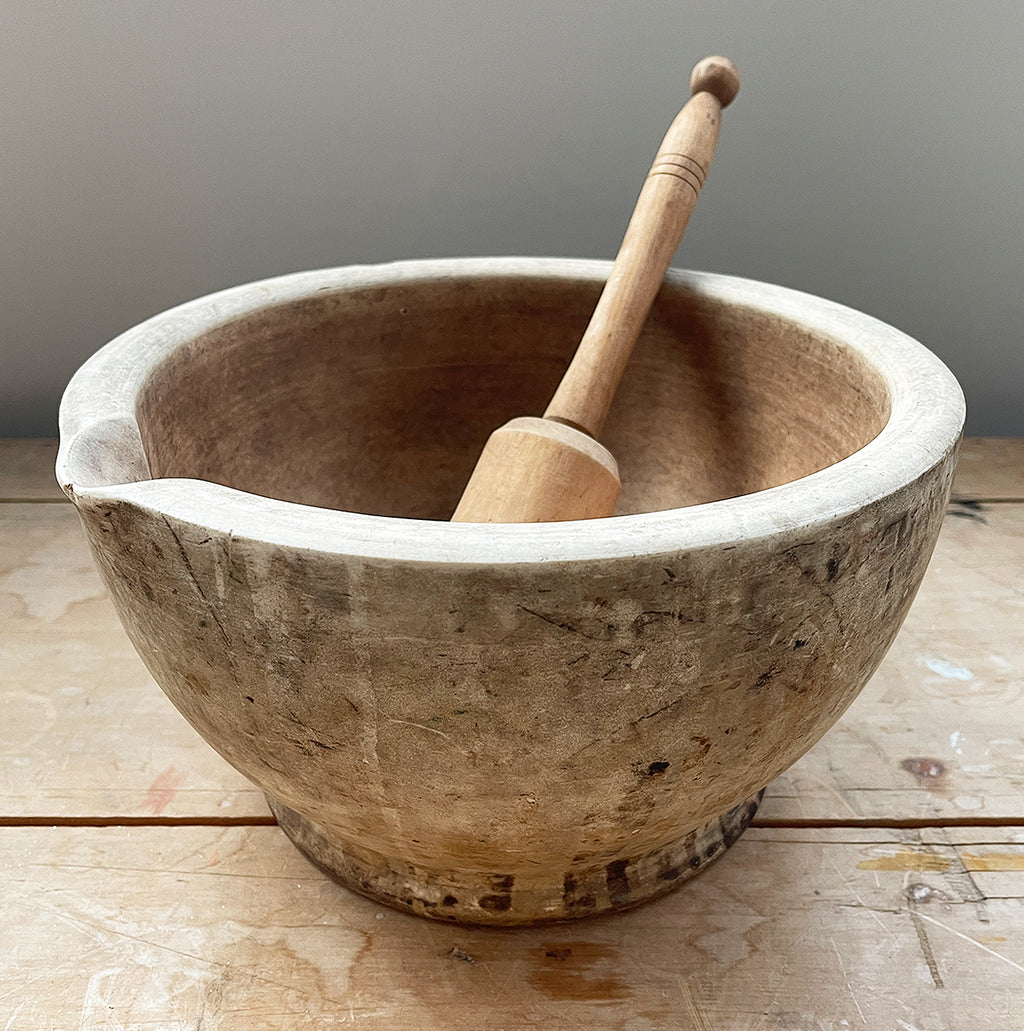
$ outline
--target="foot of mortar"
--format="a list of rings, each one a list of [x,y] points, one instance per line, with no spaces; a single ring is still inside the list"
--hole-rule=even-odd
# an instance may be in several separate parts
[[[563,864],[546,877],[531,869],[526,877],[512,873],[439,869],[410,864],[344,841],[268,795],[267,800],[281,828],[305,856],[343,886],[387,906],[434,919],[467,924],[508,926],[567,920],[628,909],[668,893],[715,861],[735,842],[750,823],[763,797],[763,790],[717,818],[675,840],[641,856],[580,865]]]

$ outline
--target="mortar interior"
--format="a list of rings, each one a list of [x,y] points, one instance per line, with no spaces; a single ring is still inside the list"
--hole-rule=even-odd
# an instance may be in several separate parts
[[[601,283],[566,278],[457,276],[318,294],[299,301],[255,310],[181,345],[155,369],[139,395],[137,415],[152,476],[198,478],[286,501],[371,514],[434,519],[449,518],[489,432],[516,415],[541,414],[578,343],[600,293]],[[849,346],[771,314],[728,305],[669,283],[658,296],[622,383],[601,439],[618,459],[624,488],[619,513],[670,509],[746,494],[801,478],[853,454],[880,433],[890,414],[890,397],[883,377]]]

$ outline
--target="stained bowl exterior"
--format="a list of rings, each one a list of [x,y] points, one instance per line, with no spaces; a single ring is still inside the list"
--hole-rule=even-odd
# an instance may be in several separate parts
[[[597,280],[608,273],[606,264],[563,260],[473,259],[325,270],[242,286],[159,315],[107,345],[76,374],[62,404],[58,479],[79,511],[94,557],[132,643],[167,696],[214,749],[266,792],[282,826],[306,853],[350,887],[400,908],[443,919],[501,925],[574,917],[631,906],[672,889],[728,847],[753,815],[760,790],[810,748],[842,714],[878,666],[906,615],[930,557],[950,489],[964,413],[961,391],[945,367],[919,344],[874,319],[807,295],[728,277],[672,272],[669,281],[830,334],[856,350],[884,377],[892,401],[889,419],[877,437],[853,455],[817,473],[758,493],[686,508],[583,522],[492,527],[338,512],[261,497],[202,480],[151,479],[136,417],[137,395],[158,363],[212,327],[244,312],[371,283],[448,276],[539,275]]]

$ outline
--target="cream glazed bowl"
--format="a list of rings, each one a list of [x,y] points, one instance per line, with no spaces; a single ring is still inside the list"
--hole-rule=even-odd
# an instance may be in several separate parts
[[[963,395],[950,372],[919,343],[868,316],[808,295],[736,278],[672,270],[659,294],[603,436],[623,472],[621,513],[609,519],[528,525],[478,525],[447,522],[488,433],[515,415],[541,412],[574,350],[610,268],[605,262],[552,259],[456,259],[311,271],[230,289],[160,314],[109,343],[77,372],[63,397],[57,478],[78,509],[96,561],[131,640],[165,693],[209,744],[264,791],[283,829],[306,854],[351,889],[405,910],[441,919],[500,925],[575,917],[628,907],[671,890],[724,851],[750,822],[763,788],[822,737],[870,678],[901,625],[928,563],[947,499],[964,415]]]

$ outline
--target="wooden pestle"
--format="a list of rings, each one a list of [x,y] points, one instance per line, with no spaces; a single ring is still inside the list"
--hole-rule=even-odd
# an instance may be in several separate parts
[[[710,166],[718,137],[722,110],[739,92],[739,75],[732,63],[721,57],[707,57],[694,67],[690,81],[691,97],[670,126],[641,191],[607,283],[576,352],[542,418],[520,416],[490,435],[452,519],[461,522],[540,522],[606,517],[613,513],[621,487],[615,458],[597,440],[623,371],[682,236]]]

